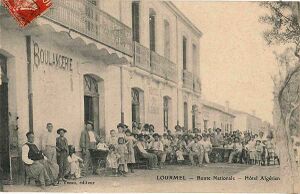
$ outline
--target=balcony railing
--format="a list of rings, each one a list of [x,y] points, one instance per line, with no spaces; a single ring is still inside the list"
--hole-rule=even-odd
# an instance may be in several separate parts
[[[166,58],[162,56],[161,56],[155,52],[151,51],[147,48],[136,42],[134,42],[134,62],[133,66],[135,66],[148,72],[163,78],[170,81],[177,82],[177,65]]]
[[[43,16],[69,28],[87,36],[99,42],[117,50],[126,54],[132,56],[132,32],[130,28],[118,20],[107,13],[99,9],[93,4],[88,1],[84,0],[52,0],[53,5]]]
[[[152,71],[151,70],[150,61],[150,50],[147,48],[143,46],[136,42],[134,42],[134,66],[136,66],[148,72]]]
[[[151,51],[150,57],[151,69],[152,73],[156,75],[164,78],[171,81],[176,82],[177,82],[177,68],[176,64],[172,62],[166,58],[162,56],[161,56],[155,52]]]
[[[183,87],[186,88],[193,90],[193,74],[190,72],[186,70],[183,70]]]
[[[194,80],[193,85],[194,91],[197,93],[201,93],[201,82],[199,78],[200,77],[196,77]]]

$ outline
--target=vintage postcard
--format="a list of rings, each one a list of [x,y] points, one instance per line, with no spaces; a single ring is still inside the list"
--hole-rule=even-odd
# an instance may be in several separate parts
[[[299,165],[300,159],[300,2],[232,2],[129,0],[1,0],[0,12],[0,192],[128,192],[184,193],[188,192],[257,193],[300,193]]]

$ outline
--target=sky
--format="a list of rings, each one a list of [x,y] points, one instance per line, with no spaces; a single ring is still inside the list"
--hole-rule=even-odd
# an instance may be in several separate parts
[[[177,1],[173,3],[202,31],[203,35],[200,41],[200,74],[202,85],[202,97],[207,100],[215,102],[224,105],[226,100],[229,100],[231,108],[251,113],[254,109],[257,116],[272,123],[273,97],[273,82],[270,76],[275,74],[277,65],[272,47],[268,46],[264,40],[262,34],[267,27],[266,25],[259,22],[259,16],[264,15],[266,10],[254,2],[195,2],[197,1],[186,2]]]

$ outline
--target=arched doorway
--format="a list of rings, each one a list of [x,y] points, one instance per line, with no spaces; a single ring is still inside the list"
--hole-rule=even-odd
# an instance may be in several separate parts
[[[132,122],[134,122],[138,123],[143,122],[144,106],[144,104],[143,91],[137,88],[133,88],[131,89],[132,103]]]
[[[192,108],[192,129],[198,128],[197,127],[197,123],[198,109],[197,105],[193,105]]]
[[[84,122],[87,123],[88,121],[92,121],[94,124],[94,128],[97,133],[100,133],[100,135],[104,135],[102,131],[99,131],[99,93],[98,80],[96,79],[91,75],[84,75]]]
[[[188,103],[186,102],[184,102],[184,127],[187,131],[188,129]]]
[[[9,179],[10,171],[10,167],[9,148],[9,128],[8,124],[9,120],[8,113],[8,88],[7,67],[7,58],[4,56],[0,54],[0,75],[1,73],[0,80],[0,167],[2,168],[3,172],[3,179]]]
[[[164,129],[169,129],[170,124],[171,120],[171,112],[172,114],[171,108],[172,110],[171,98],[168,96],[164,96],[163,99],[163,115]]]

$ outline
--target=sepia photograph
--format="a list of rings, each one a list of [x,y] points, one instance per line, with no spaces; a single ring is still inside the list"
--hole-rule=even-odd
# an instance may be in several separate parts
[[[300,1],[225,1],[93,0],[0,0],[0,192],[113,193],[210,193],[214,192],[231,193],[300,193]]]

